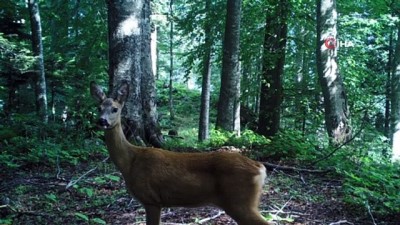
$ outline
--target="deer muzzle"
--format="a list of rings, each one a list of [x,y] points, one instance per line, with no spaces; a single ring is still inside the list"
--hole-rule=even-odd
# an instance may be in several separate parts
[[[100,127],[105,129],[109,127],[110,125],[107,120],[108,119],[102,118],[101,117],[98,121],[98,124]]]

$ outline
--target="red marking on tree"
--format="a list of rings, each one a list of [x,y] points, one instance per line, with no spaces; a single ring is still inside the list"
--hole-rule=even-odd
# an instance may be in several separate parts
[[[336,41],[334,37],[327,37],[324,42],[325,46],[329,49],[335,49],[336,47]]]

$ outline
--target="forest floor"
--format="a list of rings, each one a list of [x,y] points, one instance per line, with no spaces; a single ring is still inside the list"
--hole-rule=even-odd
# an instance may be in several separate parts
[[[28,165],[12,170],[0,166],[0,224],[133,224],[140,225],[145,224],[145,213],[140,204],[129,196],[120,175],[111,164],[109,160],[103,160],[99,155],[89,163],[80,163],[75,166],[51,166],[44,164]],[[342,183],[340,179],[326,174],[320,174],[292,172],[288,173],[277,170],[271,170],[268,175],[260,206],[261,211],[264,216],[271,215],[275,224],[325,224],[329,225],[346,224],[358,224],[362,225],[375,224],[400,224],[400,218],[389,217],[381,218],[376,218],[366,209],[350,207],[343,202]],[[164,225],[181,224],[236,224],[232,219],[219,209],[208,207],[190,209],[184,208],[163,209],[161,218]]]

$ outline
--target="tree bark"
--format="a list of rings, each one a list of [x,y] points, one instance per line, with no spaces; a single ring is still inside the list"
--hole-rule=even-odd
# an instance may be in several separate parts
[[[260,109],[259,116],[258,133],[267,136],[273,136],[278,132],[280,125],[280,111],[283,93],[282,81],[285,59],[285,53],[287,34],[287,24],[288,2],[284,0],[283,1],[275,0],[270,2],[270,6],[267,12],[265,34],[264,43],[263,62],[262,77],[260,95]]]
[[[128,139],[133,140],[140,145],[147,143],[157,147],[161,146],[163,141],[160,129],[158,125],[155,98],[155,81],[152,70],[150,40],[151,31],[150,26],[150,0],[141,0],[137,1],[133,0],[113,1],[109,0],[108,5],[109,49],[109,68],[110,86],[109,90],[114,92],[123,79],[129,82],[129,95],[125,107],[125,121],[124,132]]]
[[[156,104],[156,88],[155,77],[153,73],[152,67],[151,48],[151,28],[150,17],[151,13],[150,0],[145,0],[143,8],[143,15],[142,20],[144,21],[142,24],[142,49],[141,47],[142,55],[141,61],[142,69],[142,76],[141,89],[143,110],[145,138],[151,144],[156,147],[161,147],[164,141],[158,121],[158,116]]]
[[[316,52],[317,58],[317,71],[324,99],[325,117],[325,124],[331,143],[335,145],[346,141],[351,137],[350,118],[350,113],[348,107],[346,94],[342,78],[339,72],[339,68],[337,60],[337,19],[336,0],[317,0],[317,48]]]
[[[383,131],[386,137],[391,138],[392,138],[390,127],[391,127],[390,123],[392,122],[390,121],[391,115],[390,117],[391,110],[390,112],[391,104],[391,93],[392,89],[391,85],[392,81],[393,64],[393,31],[394,30],[390,29],[389,43],[388,60],[387,69],[387,77],[385,91],[385,106],[384,123],[384,127]]]
[[[306,48],[303,44],[309,40],[308,33],[301,25],[296,31],[297,37],[301,38],[298,44],[296,59],[297,68],[298,67],[294,83],[295,81],[297,93],[295,97],[295,108],[300,113],[295,118],[295,125],[296,129],[301,130],[304,135],[306,131],[307,110],[308,98],[304,96],[308,96],[307,90],[307,86],[309,78],[308,74],[309,70],[308,64],[309,64],[307,55],[308,56]]]
[[[241,14],[241,0],[227,0],[227,9],[225,33],[224,37],[223,46],[222,73],[221,71],[221,85],[218,106],[216,127],[229,131],[234,131],[240,136],[240,82],[239,59],[240,18]]]
[[[33,54],[37,57],[36,68],[37,72],[34,78],[35,86],[36,105],[36,109],[38,114],[41,118],[44,123],[48,123],[48,116],[47,107],[48,109],[47,100],[47,91],[45,74],[44,67],[43,47],[42,38],[41,20],[40,17],[38,1],[36,0],[28,0],[28,6],[30,17],[32,36],[31,35]]]
[[[211,24],[209,23],[209,19],[206,15],[204,26],[205,37],[203,61],[202,82],[201,103],[200,110],[199,127],[198,140],[203,141],[209,138],[209,121],[210,99],[210,92],[211,70],[211,50],[212,52]],[[211,0],[206,0],[205,10],[206,14],[210,9]]]
[[[171,122],[175,117],[173,99],[173,73],[174,69],[173,50],[173,33],[174,29],[173,22],[173,0],[170,0],[169,7],[169,19],[170,31],[169,35],[170,39],[169,47],[170,59],[170,66],[169,70],[170,74],[169,79],[169,106],[170,118]]]
[[[400,161],[400,23],[398,23],[398,31],[396,47],[394,55],[393,66],[392,76],[392,80],[391,104],[392,109],[391,112],[391,117],[392,139],[392,161]]]

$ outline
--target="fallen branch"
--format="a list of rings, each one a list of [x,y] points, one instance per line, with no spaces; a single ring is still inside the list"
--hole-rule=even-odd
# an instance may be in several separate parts
[[[198,224],[202,224],[214,219],[222,215],[223,214],[225,213],[223,211],[219,211],[218,214],[211,217],[205,218],[197,222]]]
[[[19,211],[10,205],[8,204],[4,205],[2,205],[1,204],[0,209],[7,208],[5,209],[10,209],[12,211],[16,213],[20,212]]]
[[[66,185],[66,189],[68,189],[77,183],[86,176],[94,171],[98,168],[96,165],[95,167],[86,172],[78,178],[79,179],[68,181],[70,182]],[[107,161],[109,157],[106,158],[102,161],[103,162]]]
[[[161,223],[164,225],[193,225],[193,223],[176,223],[170,222]],[[136,222],[135,224],[137,223],[141,225],[143,225],[147,223],[144,221],[142,222]]]
[[[298,217],[301,216],[310,216],[310,214],[309,213],[305,213],[293,211],[279,211],[279,209],[275,209],[277,210],[265,210],[259,211],[263,214],[266,213],[273,214],[277,214],[277,213],[281,214],[285,214]]]
[[[335,225],[346,224],[355,225],[353,223],[349,222],[346,220],[339,220],[341,221],[331,223],[328,225]]]
[[[320,170],[308,169],[292,167],[288,166],[283,166],[270,163],[266,162],[262,162],[264,165],[265,166],[270,169],[274,169],[286,171],[295,171],[299,172],[316,173],[326,173],[334,171],[332,170],[334,169]]]
[[[280,208],[278,210],[275,214],[276,217],[279,213],[283,212],[283,210],[289,203],[291,201],[293,197],[291,196],[288,201],[286,201],[284,205]]]
[[[86,176],[97,169],[97,167],[93,168],[90,170],[86,172],[77,179],[76,180],[72,180],[66,185],[66,189],[68,189],[77,183]]]
[[[368,203],[369,202],[366,202],[366,206],[368,211],[368,213],[370,216],[374,225],[376,225],[376,222],[373,215],[372,214],[370,207]]]

